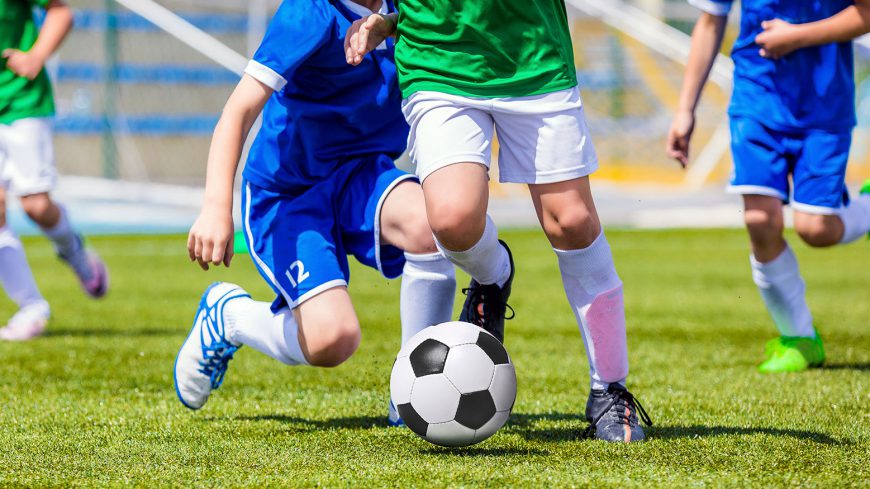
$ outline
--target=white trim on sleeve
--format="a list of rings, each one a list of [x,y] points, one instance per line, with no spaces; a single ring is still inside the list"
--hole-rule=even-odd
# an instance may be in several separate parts
[[[713,0],[688,0],[689,4],[709,14],[719,16],[726,16],[729,14],[731,7],[731,2],[726,3],[722,2],[717,2]]]
[[[286,86],[287,82],[282,76],[270,68],[254,60],[250,60],[245,70],[245,74],[249,75],[272,89],[275,91],[280,91]]]

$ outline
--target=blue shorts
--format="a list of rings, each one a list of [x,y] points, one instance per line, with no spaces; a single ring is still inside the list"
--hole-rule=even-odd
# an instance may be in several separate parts
[[[401,249],[380,243],[380,211],[385,198],[394,187],[403,181],[417,178],[396,168],[392,160],[384,155],[346,163],[327,179],[312,186],[300,194],[290,196],[256,186],[248,181],[244,181],[242,204],[245,237],[252,257],[260,273],[278,295],[271,308],[276,311],[287,305],[292,308],[323,291],[349,284],[349,269],[347,255],[354,255],[360,263],[378,269],[386,278],[395,278],[401,275],[404,264],[404,255]]]
[[[815,214],[833,214],[848,203],[848,194],[845,182],[845,177],[852,136],[850,132],[830,132],[818,130],[809,130],[791,133],[770,129],[753,119],[745,117],[731,117],[731,126],[734,172],[728,189],[730,193],[769,196],[780,198],[785,203],[790,203],[795,210]],[[792,180],[790,189],[789,175]]]

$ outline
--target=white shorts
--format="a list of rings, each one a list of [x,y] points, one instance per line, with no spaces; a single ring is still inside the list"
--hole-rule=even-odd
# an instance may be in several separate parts
[[[57,176],[55,164],[52,135],[52,124],[50,118],[26,118],[7,124],[0,124],[0,187],[6,187],[13,195],[20,196],[31,195],[50,191],[54,188]]]
[[[579,89],[575,88],[536,96],[508,98],[472,98],[427,91],[416,92],[403,102],[403,111],[410,126],[409,149],[418,176],[421,181],[440,168],[463,162],[478,163],[490,168],[492,137],[497,133],[500,147],[498,161],[500,182],[538,184],[559,182],[587,176],[597,170],[598,162],[584,114]]]

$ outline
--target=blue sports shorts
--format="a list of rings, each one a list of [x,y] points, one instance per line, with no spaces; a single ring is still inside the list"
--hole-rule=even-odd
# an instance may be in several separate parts
[[[785,203],[790,203],[795,210],[813,214],[834,214],[848,202],[848,193],[845,183],[845,177],[852,137],[851,132],[830,132],[819,130],[809,130],[794,132],[784,132],[771,129],[751,118],[737,116],[731,118],[732,150],[734,162],[734,169],[728,192],[746,195],[764,195],[780,198]]]
[[[242,210],[245,237],[253,260],[260,273],[278,295],[271,308],[276,311],[285,306],[294,308],[306,300],[326,290],[348,284],[350,275],[347,255],[353,255],[361,263],[378,270],[387,278],[395,278],[401,275],[405,259],[401,249],[380,243],[380,212],[387,194],[401,182],[417,178],[396,168],[392,160],[385,155],[345,163],[326,180],[319,182],[297,195],[290,196],[256,186],[247,180],[243,182]]]

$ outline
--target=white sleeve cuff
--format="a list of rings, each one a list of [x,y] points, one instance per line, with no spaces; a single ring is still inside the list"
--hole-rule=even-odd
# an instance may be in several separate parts
[[[688,0],[688,3],[701,10],[709,14],[719,16],[726,16],[729,14],[731,7],[731,2],[718,2],[711,0]]]
[[[245,70],[245,74],[247,74],[275,91],[280,91],[286,86],[287,82],[282,76],[270,68],[254,60],[250,60]]]

